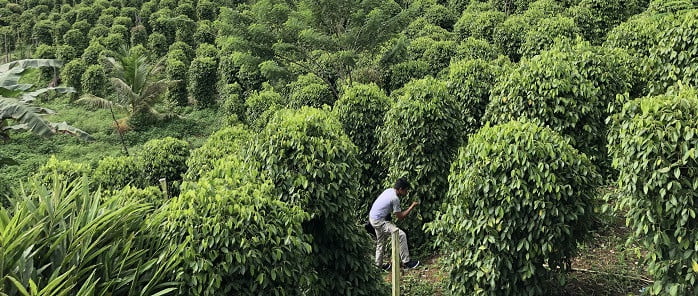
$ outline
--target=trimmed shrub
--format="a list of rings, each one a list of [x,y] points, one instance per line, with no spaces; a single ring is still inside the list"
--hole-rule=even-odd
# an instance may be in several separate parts
[[[405,221],[404,230],[411,235],[410,243],[421,248],[428,240],[421,226],[434,219],[435,211],[440,207],[447,189],[448,170],[459,146],[465,140],[460,138],[460,111],[454,97],[449,93],[445,83],[431,77],[427,78],[413,81],[405,85],[401,95],[386,114],[384,125],[380,133],[380,148],[382,157],[386,162],[389,172],[385,185],[390,186],[398,177],[406,177],[413,187],[411,194],[412,198],[421,199],[420,207],[414,208],[418,214]]]
[[[594,86],[594,81],[590,80],[581,73],[582,69],[573,63],[569,55],[558,50],[554,49],[528,60],[522,61],[517,69],[496,84],[492,92],[492,99],[486,110],[484,121],[490,121],[493,125],[500,124],[521,118],[525,118],[542,126],[547,126],[574,139],[573,145],[585,153],[603,146],[603,131],[604,114],[606,107],[600,99],[599,89]]]
[[[197,181],[200,177],[204,176],[209,172],[213,170],[217,162],[229,155],[241,153],[241,151],[247,147],[252,137],[251,133],[242,125],[237,125],[224,128],[216,132],[207,139],[206,143],[201,147],[192,151],[190,156],[187,161],[188,170],[184,176],[184,181]]]
[[[144,187],[148,182],[144,177],[142,171],[143,171],[142,164],[138,162],[135,157],[119,156],[117,157],[107,157],[99,161],[92,177],[95,187],[101,187],[102,189],[112,191],[119,190],[129,185],[139,188]]]
[[[160,238],[174,248],[184,247],[180,255],[182,262],[181,267],[183,271],[177,274],[177,279],[183,284],[179,291],[183,295],[301,295],[314,278],[314,273],[308,271],[311,249],[309,236],[304,233],[301,223],[310,219],[310,215],[297,206],[290,205],[276,199],[273,183],[266,181],[240,182],[250,174],[235,167],[227,166],[220,178],[201,179],[197,184],[187,185],[182,194],[169,202],[153,220],[159,229]]]
[[[679,81],[688,86],[698,87],[698,64],[696,61],[698,58],[698,10],[692,10],[676,20],[670,28],[664,31],[659,39],[658,46],[653,48],[651,51],[652,58],[650,67],[655,70],[653,77],[649,79],[650,83],[650,92],[653,94],[660,94],[664,92]]]
[[[133,27],[132,27],[130,31],[130,43],[132,47],[138,45],[146,45],[148,41],[148,35],[146,29],[143,25],[138,25]]]
[[[146,142],[136,156],[136,160],[143,171],[143,177],[147,185],[158,185],[161,178],[165,178],[169,187],[171,196],[177,195],[175,191],[179,186],[183,175],[187,170],[186,160],[189,158],[189,146],[187,142],[170,137],[160,139],[156,139]]]
[[[473,37],[486,40],[489,42],[493,42],[495,28],[506,20],[506,14],[502,12],[494,10],[481,11],[469,10],[464,11],[454,28],[454,32],[457,33],[459,40],[464,40],[469,37]]]
[[[63,36],[63,40],[65,44],[72,46],[79,51],[83,50],[87,47],[89,42],[88,38],[89,37],[85,35],[87,32],[84,33],[79,30],[75,29],[69,29]]]
[[[182,61],[186,64],[189,65],[191,61],[195,56],[195,52],[193,48],[189,45],[183,42],[174,42],[173,44],[169,46],[168,51],[168,58],[170,58],[169,53],[174,51],[181,50],[184,54],[186,58],[187,59],[179,59]]]
[[[517,15],[509,17],[502,23],[497,26],[493,35],[493,44],[499,48],[514,62],[518,62],[521,57],[520,50],[521,46],[524,41],[527,32],[530,28],[531,24],[523,16]]]
[[[354,84],[345,88],[342,95],[335,104],[333,110],[342,125],[344,131],[359,149],[358,157],[364,164],[362,172],[361,184],[363,189],[360,198],[362,202],[362,213],[368,213],[373,202],[383,188],[381,181],[387,177],[387,165],[381,158],[377,149],[379,141],[378,131],[383,125],[385,113],[390,109],[391,101],[377,85]]]
[[[85,62],[81,59],[78,58],[73,60],[68,63],[62,68],[60,76],[65,84],[69,86],[74,87],[76,91],[74,97],[76,97],[82,93],[82,86],[81,79],[87,67]]]
[[[644,257],[647,269],[654,279],[654,284],[649,286],[649,295],[692,295],[697,292],[695,284],[698,265],[698,227],[695,222],[698,184],[698,163],[696,151],[698,147],[698,124],[695,119],[698,115],[698,90],[685,88],[675,93],[638,99],[626,103],[621,111],[610,118],[611,130],[608,137],[610,154],[613,158],[613,166],[620,171],[617,184],[622,195],[618,207],[627,211],[626,222],[633,230],[631,240],[641,240],[647,250]]]
[[[93,40],[99,38],[106,37],[109,33],[110,32],[109,28],[101,24],[98,24],[90,29],[87,35],[90,40]]]
[[[608,31],[615,27],[623,21],[629,16],[626,12],[628,4],[634,1],[608,0],[582,0],[579,4],[569,9],[568,13],[580,29],[582,35],[593,44],[598,44],[602,43],[604,37]]]
[[[115,52],[117,52],[127,45],[129,39],[121,34],[117,33],[111,33],[104,37],[103,37],[99,39],[100,43],[104,45],[106,49]]]
[[[526,33],[524,40],[520,48],[520,55],[526,57],[532,57],[550,48],[557,39],[565,39],[572,40],[576,39],[579,33],[579,29],[571,18],[563,17],[553,17],[543,19],[539,22]]]
[[[217,81],[217,63],[213,58],[207,57],[196,57],[191,63],[188,74],[189,85],[188,86],[188,91],[196,101],[198,106],[202,108],[210,107],[216,105],[217,95],[217,91],[216,87]]]
[[[482,125],[481,119],[489,102],[491,89],[492,89],[501,73],[501,69],[496,65],[492,64],[480,59],[458,61],[450,65],[447,80],[447,85],[449,92],[455,99],[460,117],[461,124],[463,128],[459,135],[466,140],[469,135],[475,133]]]
[[[56,57],[58,60],[65,61],[71,61],[77,58],[77,51],[72,46],[63,44],[65,45],[58,45],[55,47]]]
[[[94,65],[99,64],[101,59],[103,55],[101,54],[107,49],[97,41],[93,41],[83,52],[81,57],[87,65]]]
[[[116,191],[111,192],[111,196],[116,199],[127,201],[138,201],[145,202],[154,206],[154,208],[158,208],[168,199],[159,187],[153,186],[146,187],[141,189],[130,185],[126,185],[126,186]]]
[[[88,66],[81,78],[81,84],[83,93],[90,94],[100,97],[105,97],[110,84],[107,78],[105,70],[103,66],[99,64]]]
[[[34,25],[32,32],[32,39],[33,39],[40,44],[45,44],[50,45],[54,44],[53,29],[54,23],[48,20],[41,20]]]
[[[453,28],[458,19],[458,15],[452,10],[440,4],[432,5],[424,11],[424,17],[429,23],[440,27],[445,29],[449,31],[453,30]]]
[[[188,105],[187,76],[188,68],[185,63],[179,60],[168,58],[165,65],[165,70],[168,78],[171,82],[169,83],[166,95],[167,101],[175,104],[179,106],[184,106]]]
[[[206,20],[197,22],[196,32],[193,35],[193,39],[196,44],[203,44],[205,43],[214,44],[216,39],[217,31],[214,25],[209,21]]]
[[[245,115],[246,109],[245,102],[244,98],[242,94],[242,89],[238,83],[234,83],[232,84],[228,84],[223,87],[221,93],[221,101],[222,99],[221,111],[229,118],[235,117],[233,120],[241,122],[245,122]]]
[[[222,84],[238,83],[245,91],[249,91],[259,89],[263,81],[263,77],[261,75],[259,65],[262,62],[261,59],[249,53],[237,52],[233,52],[232,54],[222,56],[220,62],[219,68],[220,78]]]
[[[166,36],[160,33],[151,33],[148,38],[148,47],[153,53],[156,57],[160,57],[164,56],[167,52],[169,44]]]
[[[389,71],[389,79],[388,88],[392,91],[401,88],[410,81],[414,79],[420,79],[428,75],[430,69],[430,65],[423,61],[407,61],[390,66]]]
[[[196,49],[195,52],[195,56],[198,57],[206,57],[211,58],[217,61],[219,60],[219,52],[215,45],[211,44],[203,43],[205,44],[199,44]]]
[[[462,60],[480,59],[485,60],[494,60],[503,53],[501,51],[498,47],[494,46],[483,39],[478,39],[470,37],[463,41],[457,46],[455,54],[451,62]]]
[[[423,55],[418,59],[428,64],[430,69],[429,73],[433,76],[437,76],[443,70],[448,67],[453,57],[456,56],[457,50],[457,45],[455,41],[438,41],[430,44],[425,50]]]
[[[183,42],[189,44],[194,44],[194,34],[196,31],[196,22],[184,15],[181,15],[171,21],[174,22],[175,30],[175,41]]]
[[[334,101],[334,97],[328,86],[320,78],[313,74],[299,75],[297,80],[287,85],[290,92],[290,97],[288,103],[289,107],[297,109],[306,106],[320,108],[324,105],[333,105]]]
[[[200,21],[204,20],[215,21],[217,17],[218,13],[218,5],[210,1],[202,0],[204,1],[198,1],[196,8],[196,12],[198,20]]]
[[[548,283],[553,283],[558,270],[569,270],[571,257],[575,254],[579,242],[587,236],[593,213],[593,199],[601,180],[590,161],[570,145],[567,140],[548,128],[543,128],[529,122],[512,122],[492,127],[486,126],[470,138],[468,145],[461,149],[451,169],[446,205],[436,221],[426,227],[436,236],[435,245],[446,252],[450,278],[448,288],[453,295],[541,295],[557,289],[548,287]]]
[[[71,182],[84,176],[91,173],[91,169],[89,165],[66,160],[58,160],[53,154],[46,163],[39,168],[34,176],[48,186],[52,186],[54,181],[60,183],[67,182]]]
[[[254,91],[249,95],[245,101],[246,110],[245,117],[246,122],[249,126],[260,128],[264,127],[270,118],[269,117],[277,110],[287,105],[283,97],[267,84],[261,91]]]
[[[357,158],[357,148],[344,133],[338,120],[330,112],[304,107],[299,110],[286,110],[278,112],[264,129],[252,153],[252,158],[260,167],[259,171],[275,185],[273,195],[292,206],[298,206],[311,215],[311,219],[303,223],[304,233],[312,236],[311,268],[318,274],[319,279],[311,284],[308,294],[317,295],[387,295],[387,290],[378,272],[367,253],[370,253],[371,247],[363,228],[356,227],[357,222],[352,215],[353,211],[358,208],[359,170],[360,163]]]

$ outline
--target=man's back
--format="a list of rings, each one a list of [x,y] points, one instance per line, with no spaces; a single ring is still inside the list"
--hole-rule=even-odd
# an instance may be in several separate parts
[[[389,188],[384,191],[374,202],[369,213],[369,218],[373,220],[385,220],[392,213],[401,211],[400,207],[400,203],[395,189]]]

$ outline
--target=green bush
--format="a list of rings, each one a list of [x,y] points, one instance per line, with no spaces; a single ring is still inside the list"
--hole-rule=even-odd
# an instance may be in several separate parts
[[[447,85],[449,92],[455,99],[460,117],[462,129],[458,134],[464,139],[471,134],[475,133],[482,125],[481,119],[490,100],[490,92],[501,73],[500,67],[494,64],[481,59],[473,59],[456,62],[450,65],[447,80]]]
[[[431,24],[436,25],[449,31],[451,31],[458,19],[457,14],[452,10],[440,4],[432,5],[424,11],[424,18]]]
[[[130,42],[131,46],[142,45],[146,45],[148,41],[148,35],[146,29],[143,25],[139,25],[132,27],[130,30]]]
[[[85,61],[86,65],[93,65],[100,64],[103,53],[107,49],[97,41],[92,41],[87,48],[85,48],[81,57]]]
[[[176,275],[182,284],[179,295],[302,295],[304,290],[314,278],[314,272],[308,271],[310,250],[310,237],[304,233],[301,223],[310,219],[310,215],[297,206],[287,204],[276,199],[273,184],[267,181],[239,181],[252,173],[243,171],[237,167],[225,166],[219,178],[201,179],[197,184],[188,184],[181,195],[170,201],[156,218],[161,239],[176,248],[182,244],[183,250],[180,254],[182,271]]]
[[[698,63],[695,62],[698,57],[698,10],[692,10],[676,20],[671,27],[663,32],[656,47],[651,50],[652,62],[652,67],[655,71],[653,76],[650,80],[650,90],[652,94],[660,94],[664,92],[679,81],[683,82],[686,85],[698,87]]]
[[[637,1],[605,0],[582,0],[580,3],[568,10],[568,14],[576,23],[585,39],[595,44],[600,44],[603,40],[608,31],[617,26],[630,15],[640,11],[631,12],[626,10],[633,8],[627,6]]]
[[[62,45],[58,45],[55,47],[56,55],[56,59],[63,61],[71,61],[77,58],[77,51],[73,47],[69,45],[64,44]]]
[[[197,17],[199,21],[203,20],[207,20],[212,21],[216,20],[218,13],[218,5],[210,1],[202,0],[204,1],[198,1],[196,8]]]
[[[74,87],[76,91],[76,95],[82,94],[82,88],[81,79],[87,67],[85,62],[80,58],[71,61],[63,66],[60,76],[65,84],[71,87]]]
[[[698,131],[698,125],[695,119],[698,114],[698,92],[694,89],[684,88],[675,93],[638,99],[626,103],[621,111],[611,117],[611,131],[609,135],[609,150],[613,160],[613,166],[620,171],[617,184],[622,193],[619,207],[627,211],[626,222],[633,230],[632,240],[641,240],[647,249],[645,257],[646,266],[655,281],[648,289],[650,295],[692,295],[696,293],[695,283],[698,258],[698,228],[695,223],[696,209],[696,191],[698,187],[698,164],[696,150],[698,138],[694,136]]]
[[[565,39],[572,40],[576,39],[579,33],[579,29],[571,18],[565,17],[553,17],[543,19],[534,27],[526,33],[524,40],[520,48],[520,55],[524,57],[532,57],[550,48],[557,39]]]
[[[181,50],[184,54],[186,58],[187,59],[182,59],[181,61],[185,62],[188,66],[195,56],[195,52],[193,48],[189,45],[183,42],[174,42],[173,44],[169,46],[168,51],[168,58],[170,52],[174,52],[178,50]]]
[[[168,102],[173,103],[179,106],[184,106],[188,105],[187,78],[187,74],[188,68],[185,63],[180,60],[168,58],[165,65],[165,70],[167,77],[171,82],[168,86],[166,96]]]
[[[176,29],[175,30],[175,41],[182,42],[189,44],[194,44],[194,34],[196,31],[196,22],[184,15],[181,15],[176,18],[172,20]]]
[[[436,210],[440,207],[447,189],[448,170],[459,146],[465,140],[461,138],[460,112],[458,105],[448,90],[446,83],[430,77],[413,81],[405,86],[401,95],[386,114],[384,125],[380,133],[380,149],[389,171],[385,185],[391,185],[398,177],[406,177],[412,185],[412,198],[422,199],[420,206],[415,209],[417,214],[412,218],[406,220],[405,231],[410,234],[410,243],[414,246],[422,246],[428,241],[422,229],[423,223],[432,221]]]
[[[489,121],[493,124],[501,124],[521,118],[525,118],[542,126],[546,126],[572,139],[572,145],[587,155],[597,164],[602,165],[606,162],[605,141],[606,127],[603,120],[607,117],[607,110],[614,102],[616,95],[625,93],[629,90],[632,77],[624,63],[629,57],[615,51],[591,46],[587,43],[580,43],[571,47],[559,46],[531,59],[522,61],[517,69],[497,83],[492,92],[492,99],[486,110],[485,121]]]
[[[333,105],[334,99],[332,92],[324,81],[315,75],[312,74],[298,76],[297,80],[288,84],[288,88],[290,92],[288,106],[292,108],[301,108],[302,106],[306,106],[320,108],[324,105]]]
[[[220,108],[223,113],[230,118],[234,115],[236,121],[245,122],[245,115],[246,109],[245,102],[244,98],[242,94],[242,89],[238,83],[234,83],[232,84],[228,84],[223,87],[221,91],[221,97],[222,103]]]
[[[196,31],[193,35],[193,39],[196,44],[205,44],[203,43],[214,44],[215,42],[216,36],[218,32],[217,31],[215,26],[210,21],[204,20],[197,23]]]
[[[425,50],[423,55],[418,59],[428,64],[430,69],[429,74],[433,76],[436,76],[450,64],[452,58],[457,55],[458,46],[455,41],[437,41],[430,44]]]
[[[356,147],[344,133],[338,120],[331,112],[305,107],[298,110],[286,110],[278,112],[262,131],[260,138],[252,153],[252,158],[260,167],[258,171],[275,185],[273,195],[292,206],[298,206],[311,215],[311,219],[303,223],[304,233],[312,235],[312,252],[309,256],[312,270],[317,272],[319,279],[311,284],[308,294],[315,295],[386,295],[388,291],[384,287],[383,282],[369,256],[371,247],[363,228],[357,226],[357,222],[352,214],[358,207],[358,197],[360,166]]]
[[[265,87],[260,91],[254,91],[249,95],[245,101],[246,112],[244,118],[247,124],[254,127],[264,127],[269,119],[269,115],[268,111],[276,110],[287,105],[282,96],[269,86],[270,87]]]
[[[162,177],[166,179],[171,195],[176,195],[175,191],[182,179],[183,175],[187,170],[187,166],[186,162],[189,156],[189,144],[185,141],[176,139],[171,137],[166,138],[150,140],[144,144],[142,148],[136,156],[136,161],[143,171],[143,177],[147,185],[159,185],[159,181]]]
[[[63,36],[63,42],[68,45],[72,46],[79,51],[84,50],[88,46],[89,42],[88,36],[85,34],[88,32],[82,32],[76,29],[69,29]]]
[[[121,200],[128,200],[145,202],[154,206],[154,208],[159,208],[167,199],[166,197],[159,187],[153,186],[146,187],[142,189],[131,185],[127,185],[117,190],[110,193],[111,197]]]
[[[81,78],[81,85],[83,93],[92,94],[99,97],[103,97],[107,94],[107,90],[109,85],[109,81],[107,78],[105,70],[103,66],[99,64],[95,64],[88,67],[83,74]]]
[[[160,57],[164,56],[167,52],[169,44],[166,36],[160,33],[151,33],[148,37],[148,48],[153,52],[156,57]]]
[[[139,188],[143,187],[148,183],[142,173],[143,170],[142,165],[135,157],[121,156],[116,157],[106,157],[100,160],[97,165],[92,176],[92,179],[95,186],[107,190],[119,190],[129,185]]]
[[[498,47],[514,62],[518,62],[521,56],[520,51],[521,46],[524,41],[525,36],[531,25],[527,20],[527,19],[520,15],[515,15],[509,17],[502,23],[496,27],[493,37],[493,44]]]
[[[335,104],[333,110],[342,125],[344,131],[359,149],[358,157],[363,163],[361,182],[363,189],[360,196],[362,203],[362,209],[364,214],[368,212],[373,201],[383,189],[381,181],[387,177],[387,166],[380,157],[376,147],[378,147],[378,131],[383,125],[384,115],[390,107],[391,101],[381,89],[375,84],[366,85],[362,84],[355,84],[344,89],[343,94]]]
[[[217,91],[216,87],[217,81],[217,63],[213,58],[207,57],[196,57],[191,63],[187,76],[189,81],[188,90],[192,97],[197,103],[197,105],[203,108],[214,106],[217,100]]]
[[[58,160],[53,154],[50,159],[43,165],[39,168],[34,176],[49,186],[51,186],[53,181],[62,182],[71,182],[91,173],[91,169],[89,165],[81,163],[78,163],[67,160]]]
[[[33,25],[32,38],[33,39],[40,44],[45,44],[50,45],[54,44],[53,29],[54,23],[48,20],[42,20]]]
[[[651,0],[648,7],[647,12],[649,14],[658,14],[667,13],[671,14],[674,13],[678,13],[696,8],[698,5],[695,1],[687,0],[677,0],[669,1],[655,0]]]
[[[186,162],[188,169],[184,177],[184,181],[196,181],[207,173],[214,169],[216,162],[232,154],[239,154],[248,144],[252,137],[251,133],[242,125],[235,125],[237,126],[227,127],[218,131],[209,137],[203,146],[192,151],[190,156]]]
[[[392,91],[401,88],[410,81],[414,79],[419,79],[424,77],[429,74],[430,69],[430,65],[423,61],[407,61],[390,66],[389,71],[389,76],[388,89]]]
[[[495,28],[506,20],[506,14],[502,12],[494,10],[481,11],[469,10],[464,11],[454,28],[454,32],[458,34],[459,40],[464,40],[469,37],[473,37],[486,40],[493,43]]]
[[[451,62],[462,60],[478,59],[489,60],[494,60],[503,53],[501,51],[498,47],[494,46],[483,39],[478,39],[470,37],[463,41],[457,46],[455,54]]]
[[[211,44],[204,43],[198,45],[195,51],[195,56],[198,57],[206,57],[211,58],[217,61],[219,60],[219,52],[215,45]]]
[[[512,122],[492,127],[486,126],[470,138],[468,145],[461,149],[451,169],[446,205],[436,221],[426,227],[436,236],[435,245],[448,253],[445,265],[450,272],[449,291],[455,295],[543,295],[557,289],[548,287],[560,269],[569,270],[571,257],[575,254],[578,244],[587,234],[593,212],[593,200],[600,178],[589,160],[570,145],[567,140],[548,128],[543,128],[528,122]]]
[[[111,33],[104,37],[103,37],[99,39],[100,43],[104,45],[106,49],[115,52],[117,52],[122,49],[122,48],[128,44],[128,38],[118,33]]]

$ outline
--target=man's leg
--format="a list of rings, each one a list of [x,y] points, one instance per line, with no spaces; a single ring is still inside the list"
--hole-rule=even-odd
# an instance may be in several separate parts
[[[407,242],[406,233],[402,230],[398,228],[395,224],[386,221],[383,226],[383,230],[389,234],[395,231],[399,231],[398,232],[400,247],[400,255],[402,263],[406,263],[410,261],[410,255]]]
[[[387,233],[383,230],[384,228],[385,221],[375,221],[371,220],[370,223],[374,227],[376,234],[376,253],[375,262],[378,267],[382,266],[383,262],[384,247],[386,239],[389,237],[389,233]]]

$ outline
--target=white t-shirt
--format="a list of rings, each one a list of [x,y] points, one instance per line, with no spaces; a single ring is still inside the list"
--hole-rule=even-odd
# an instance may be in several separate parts
[[[400,212],[401,210],[400,206],[400,202],[395,189],[391,188],[385,190],[374,202],[369,213],[369,218],[372,220],[385,220],[391,213]]]

